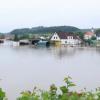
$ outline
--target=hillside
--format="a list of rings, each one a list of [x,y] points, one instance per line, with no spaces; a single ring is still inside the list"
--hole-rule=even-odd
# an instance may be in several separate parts
[[[42,34],[42,33],[46,34],[47,33],[60,32],[78,32],[81,30],[77,28],[72,26],[58,26],[50,27],[46,27],[40,26],[40,27],[26,28],[20,29],[16,29],[10,32],[12,34],[26,34],[30,33],[34,34],[38,33],[36,34]]]

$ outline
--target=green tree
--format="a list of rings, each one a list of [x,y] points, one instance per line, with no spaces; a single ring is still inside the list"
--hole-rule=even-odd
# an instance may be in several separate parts
[[[100,34],[100,29],[98,29],[94,32],[97,34]]]
[[[14,39],[14,41],[18,41],[19,39],[17,34],[15,34]]]
[[[89,46],[93,44],[93,43],[92,39],[87,39],[89,40],[85,40],[85,44],[89,45]]]
[[[91,40],[96,40],[96,37],[94,36],[92,36]]]
[[[82,32],[76,32],[78,33],[73,33],[79,36],[83,41],[84,39],[84,33]]]

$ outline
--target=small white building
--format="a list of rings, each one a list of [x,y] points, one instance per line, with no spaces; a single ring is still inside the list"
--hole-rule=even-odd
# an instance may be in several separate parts
[[[84,33],[84,39],[87,40],[93,38],[91,37],[96,37],[95,30],[94,28],[91,28],[91,30]]]
[[[55,33],[57,32],[53,33],[53,34],[50,39],[50,41],[56,42],[60,42],[60,44],[65,45],[76,45],[81,44],[81,38],[80,40],[79,36],[77,36],[72,33]]]
[[[30,43],[30,41],[26,39],[21,40],[19,41],[19,45],[29,45]]]
[[[46,40],[47,39],[43,36],[38,37],[42,40]]]

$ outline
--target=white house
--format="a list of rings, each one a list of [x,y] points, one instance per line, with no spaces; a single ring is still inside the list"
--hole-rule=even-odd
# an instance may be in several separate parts
[[[59,42],[63,45],[77,45],[81,43],[81,39],[77,36],[72,33],[55,33],[57,32],[53,33],[52,37],[51,35],[50,41],[57,42]]]
[[[91,37],[96,37],[95,30],[94,28],[91,28],[91,30],[84,33],[84,39],[87,40],[93,38]]]
[[[90,39],[94,36],[96,35],[94,33],[90,31],[91,32],[85,32],[84,35],[84,39],[86,40]]]

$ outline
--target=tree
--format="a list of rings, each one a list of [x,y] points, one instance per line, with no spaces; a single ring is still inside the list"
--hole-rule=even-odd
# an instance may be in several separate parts
[[[95,33],[98,34],[100,34],[100,29],[97,29]]]
[[[96,37],[94,36],[92,36],[91,40],[96,40]]]
[[[89,45],[89,46],[93,44],[93,41],[90,39],[86,40],[85,39],[85,43]]]
[[[14,41],[18,41],[19,39],[17,34],[15,34],[14,39]]]
[[[84,40],[84,33],[82,32],[78,32],[74,34],[78,35],[82,40]]]
[[[6,36],[2,33],[0,33],[0,39],[4,39],[5,37]]]

